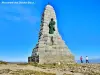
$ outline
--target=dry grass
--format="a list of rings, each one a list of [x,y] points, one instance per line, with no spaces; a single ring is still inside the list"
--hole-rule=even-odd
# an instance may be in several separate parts
[[[53,68],[61,68],[59,69],[65,68],[78,67],[82,65],[78,64],[65,64],[67,65],[63,64],[59,65],[54,63],[55,64],[44,64],[32,63],[18,63],[20,64],[16,64],[22,66],[30,65],[41,68],[45,69],[46,68],[52,69]]]
[[[6,64],[4,65],[8,64],[8,63],[4,61],[0,61],[0,64]]]
[[[15,63],[18,65],[28,65],[37,64],[39,63],[35,63],[31,62],[33,63]]]
[[[1,71],[0,69],[0,74],[4,74],[17,75],[57,75],[54,73],[47,73],[39,71],[27,70],[17,69],[19,70],[13,71],[9,69],[2,69]]]
[[[55,64],[44,64],[32,63],[18,63],[20,64],[16,64],[22,66],[31,65],[36,67],[45,68],[55,68],[59,66]]]
[[[1,71],[0,69],[0,74],[7,73],[8,73],[13,70],[7,69],[2,69]]]
[[[12,75],[57,75],[53,73],[49,73],[49,72],[48,70],[46,74],[46,71],[42,72],[42,70],[46,70],[50,69],[52,72],[52,68],[53,70],[57,69],[61,69],[61,73],[63,71],[69,71],[73,73],[83,73],[84,75],[88,75],[86,74],[91,75],[100,75],[100,73],[97,73],[93,71],[95,70],[91,71],[88,69],[92,69],[93,66],[85,64],[65,64],[67,65],[63,64],[59,65],[54,63],[55,64],[45,64],[31,63],[15,63],[19,66],[17,67],[25,67],[23,66],[28,67],[37,67],[38,69],[42,69],[40,70],[34,71],[35,69],[34,70],[32,69],[28,70],[30,69],[26,70],[22,70],[22,68],[17,70],[16,68],[16,71],[13,71],[9,69],[4,69],[0,70],[0,74],[7,73],[11,74]],[[0,61],[0,65],[5,64],[5,65],[9,64],[9,63],[2,61]],[[74,75],[72,74],[65,74],[67,73],[63,74],[64,75]],[[32,66],[27,66],[27,65],[31,65]],[[87,70],[85,70],[86,67]],[[97,64],[96,66],[98,66]]]
[[[73,74],[68,74],[64,73],[63,75],[75,75]]]
[[[13,71],[9,74],[16,75],[55,75],[57,74],[51,73],[47,73],[39,71],[27,70],[16,70],[18,71]]]

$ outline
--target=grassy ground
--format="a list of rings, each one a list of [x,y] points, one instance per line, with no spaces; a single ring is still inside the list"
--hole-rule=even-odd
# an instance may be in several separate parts
[[[8,63],[4,61],[0,61],[0,64],[6,64],[4,65],[8,64]]]
[[[0,64],[1,67],[3,64],[3,67],[7,67],[7,69],[3,68],[4,69],[0,69],[0,74],[7,73],[11,74],[12,75],[57,75],[55,74],[59,72],[60,74],[62,71],[63,74],[60,75],[75,75],[73,74],[78,75],[76,74],[75,73],[80,73],[86,75],[100,75],[100,65],[98,64],[65,64],[67,65],[63,64],[59,64],[61,65],[55,64],[45,64],[31,63],[14,63],[14,66],[13,64],[1,61]],[[16,69],[15,71],[11,68],[15,68],[13,69],[17,68]],[[64,73],[65,71],[67,73]],[[81,74],[77,74],[79,75]]]
[[[67,65],[61,64],[62,65],[54,64],[44,64],[32,63],[26,63],[22,64],[24,63],[20,63],[16,65],[26,66],[24,65],[31,65],[36,67],[45,68],[50,68],[48,69],[55,68],[61,68],[59,69],[70,67],[68,68],[75,66],[77,67],[82,65],[78,64],[65,64]]]
[[[47,73],[39,71],[27,70],[19,69],[15,71],[8,69],[2,69],[1,71],[0,69],[0,74],[4,74],[5,73],[11,75],[57,75],[54,73]]]

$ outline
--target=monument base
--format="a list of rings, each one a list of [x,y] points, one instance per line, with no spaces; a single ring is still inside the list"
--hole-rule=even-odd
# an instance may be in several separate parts
[[[63,57],[59,56],[57,57],[51,56],[53,57],[45,58],[47,57],[43,58],[40,58],[39,63],[40,64],[50,64],[59,63],[59,62],[63,64],[74,63],[75,63],[74,58],[74,56],[61,56]]]
[[[39,56],[32,56],[28,57],[28,62],[30,63],[31,62],[35,62],[39,63]]]
[[[29,63],[32,62],[36,62],[40,64],[48,64],[46,63],[50,64],[59,63],[59,62],[63,64],[74,63],[75,63],[74,58],[74,56],[52,56],[48,57],[44,56],[46,57],[40,57],[39,59],[39,56],[31,56],[33,57],[28,57],[28,61]]]

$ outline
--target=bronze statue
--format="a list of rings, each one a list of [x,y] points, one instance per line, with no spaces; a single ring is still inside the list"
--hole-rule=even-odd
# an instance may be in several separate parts
[[[55,30],[55,22],[52,17],[51,20],[49,24],[49,34],[53,34]]]

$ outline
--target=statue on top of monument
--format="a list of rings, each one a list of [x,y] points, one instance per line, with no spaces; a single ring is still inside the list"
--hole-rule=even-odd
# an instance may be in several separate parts
[[[52,17],[51,20],[49,24],[49,34],[53,34],[55,30],[55,22]]]

